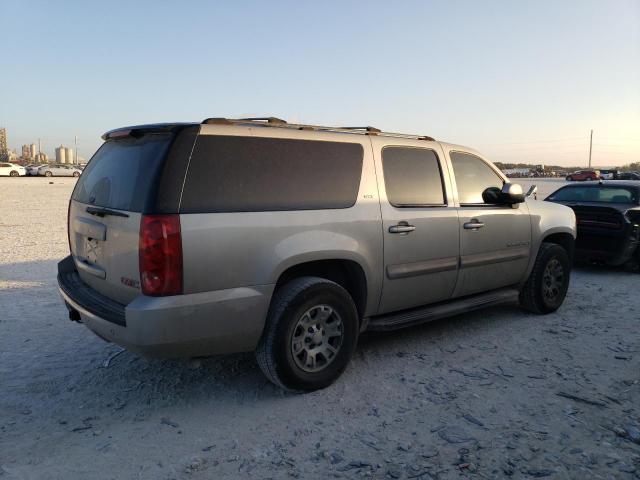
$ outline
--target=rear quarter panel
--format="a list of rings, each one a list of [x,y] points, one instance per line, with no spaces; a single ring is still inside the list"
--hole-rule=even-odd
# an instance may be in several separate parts
[[[248,135],[301,139],[354,142],[361,144],[364,152],[362,176],[355,206],[344,209],[254,212],[180,214],[182,232],[185,293],[194,293],[248,286],[275,284],[280,276],[287,268],[305,262],[328,259],[353,260],[361,266],[366,276],[368,289],[366,315],[374,313],[377,308],[382,282],[382,237],[380,209],[370,139],[365,136],[334,133],[313,133],[302,131],[245,127],[213,126],[204,125],[201,134]]]

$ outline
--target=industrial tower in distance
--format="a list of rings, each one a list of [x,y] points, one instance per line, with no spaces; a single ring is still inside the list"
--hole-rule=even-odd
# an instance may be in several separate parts
[[[61,145],[55,149],[56,163],[63,164],[74,164],[74,154],[73,149]]]
[[[0,162],[8,162],[9,160],[9,155],[8,151],[6,133],[6,129],[4,128],[0,128]]]

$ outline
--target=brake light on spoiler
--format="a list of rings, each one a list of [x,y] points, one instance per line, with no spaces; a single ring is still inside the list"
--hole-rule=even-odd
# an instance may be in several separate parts
[[[119,130],[113,131],[108,133],[107,138],[111,139],[115,138],[119,138],[131,136],[133,130],[129,129],[122,129],[124,130]]]
[[[181,232],[179,215],[144,215],[141,220],[139,246],[139,260],[141,287],[143,294],[153,296],[164,296],[181,294],[183,290],[183,262]]]

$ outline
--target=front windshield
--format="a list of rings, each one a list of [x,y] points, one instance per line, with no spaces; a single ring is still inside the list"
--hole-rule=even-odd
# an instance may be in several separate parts
[[[549,196],[547,200],[569,202],[590,202],[613,203],[623,203],[634,204],[638,203],[638,193],[637,189],[621,187],[609,187],[599,186],[595,187],[589,186],[569,186],[561,189]]]

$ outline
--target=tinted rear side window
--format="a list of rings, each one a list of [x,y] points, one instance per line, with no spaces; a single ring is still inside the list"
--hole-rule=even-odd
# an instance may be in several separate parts
[[[131,139],[111,140],[104,143],[92,158],[80,177],[73,194],[72,198],[78,202],[122,210],[139,212],[143,211],[148,196],[165,156],[171,137],[167,134],[149,134],[137,139]]]
[[[385,147],[382,152],[383,168],[386,189],[389,202],[395,206],[419,206],[444,205],[445,203],[441,172],[437,155],[433,150],[418,148],[394,147]]]
[[[251,137],[202,135],[197,138],[182,196],[181,213],[299,210],[347,208],[354,205],[358,194],[362,169],[363,149],[361,144],[332,142]]]

